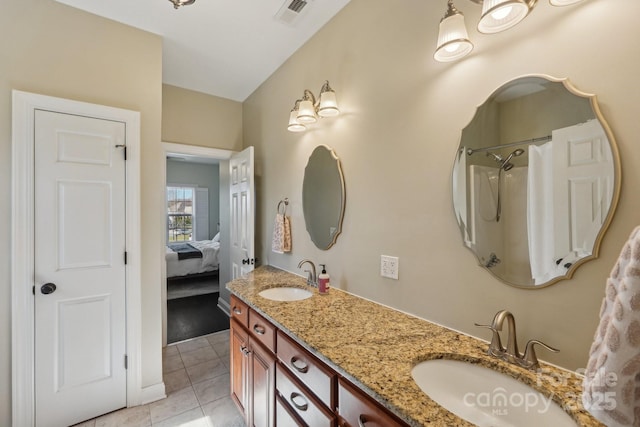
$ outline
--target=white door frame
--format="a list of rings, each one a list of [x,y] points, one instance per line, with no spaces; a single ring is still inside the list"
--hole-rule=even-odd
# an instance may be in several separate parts
[[[126,344],[128,359],[127,382],[127,406],[141,405],[142,392],[141,381],[141,280],[140,173],[140,113],[127,110],[13,90],[12,148],[12,221],[11,246],[12,334],[12,424],[16,426],[33,426],[35,422],[35,380],[34,369],[35,355],[34,342],[35,330],[33,286],[34,276],[34,114],[36,109],[117,121],[125,123],[127,153],[126,172],[126,246],[128,254],[128,262],[126,270]]]
[[[167,155],[172,154],[187,156],[208,158],[222,160],[229,160],[235,151],[230,150],[213,148],[168,142],[162,142],[164,154],[160,168],[161,172],[164,197],[164,205],[166,210],[167,202],[166,187],[167,183],[166,172],[166,161]],[[161,264],[162,304],[162,332],[163,346],[167,346],[167,314],[166,263],[165,251],[166,233],[166,221],[163,221],[161,239],[162,245],[160,249],[161,257]]]

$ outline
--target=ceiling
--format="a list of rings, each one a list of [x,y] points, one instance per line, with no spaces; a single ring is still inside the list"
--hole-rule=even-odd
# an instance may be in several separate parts
[[[351,0],[308,0],[299,13],[292,12],[288,7],[305,1],[294,0],[196,0],[194,4],[175,9],[168,0],[55,0],[62,3],[138,28],[163,36],[163,82],[172,85],[242,102],[300,47]]]

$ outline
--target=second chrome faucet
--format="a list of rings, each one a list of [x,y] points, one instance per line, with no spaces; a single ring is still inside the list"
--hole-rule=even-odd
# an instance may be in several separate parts
[[[538,340],[529,340],[526,345],[524,354],[520,354],[517,343],[515,319],[512,313],[506,310],[501,310],[496,313],[492,322],[490,325],[475,324],[476,326],[488,328],[492,331],[492,339],[488,350],[488,354],[511,363],[513,363],[528,369],[535,370],[539,368],[539,363],[535,352],[534,345],[538,344],[550,351],[554,352],[558,352],[559,350],[549,346]],[[507,340],[507,347],[503,347],[500,336],[505,319],[507,322],[508,331]]]

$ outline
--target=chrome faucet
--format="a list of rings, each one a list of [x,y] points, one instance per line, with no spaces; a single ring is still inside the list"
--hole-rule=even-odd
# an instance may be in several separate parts
[[[553,352],[558,352],[559,350],[549,346],[538,340],[531,340],[527,342],[524,355],[519,354],[517,342],[515,319],[512,313],[506,310],[500,310],[495,315],[491,325],[474,324],[477,326],[490,329],[493,333],[492,340],[489,346],[488,353],[493,356],[528,369],[535,370],[539,368],[539,363],[535,352],[534,345],[538,344]],[[507,344],[507,348],[503,347],[499,332],[502,331],[503,324],[506,319],[508,329]]]
[[[310,264],[311,270],[304,270],[307,274],[307,284],[313,286],[317,286],[316,272],[316,268],[314,264],[311,260],[307,259],[304,259],[298,263],[298,268],[302,268],[302,266],[306,263]]]

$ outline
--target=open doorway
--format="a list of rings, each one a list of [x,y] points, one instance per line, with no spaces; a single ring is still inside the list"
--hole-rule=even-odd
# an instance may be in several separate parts
[[[164,143],[165,159],[163,166],[164,171],[166,222],[163,232],[163,305],[163,344],[165,345],[228,329],[229,320],[224,301],[220,301],[220,284],[226,283],[230,268],[228,244],[229,226],[229,159],[233,153],[232,151],[169,143]]]

